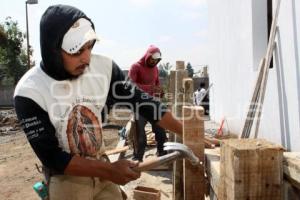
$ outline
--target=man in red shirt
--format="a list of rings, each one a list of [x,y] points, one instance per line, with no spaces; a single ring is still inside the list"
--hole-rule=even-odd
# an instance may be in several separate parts
[[[159,79],[159,74],[157,66],[161,59],[161,54],[160,49],[152,45],[148,49],[143,57],[136,63],[131,66],[129,73],[129,77],[140,89],[154,97],[162,97],[163,91],[160,86]],[[134,152],[134,160],[142,161],[147,143],[146,135],[145,131],[145,127],[147,120],[141,116],[136,116],[137,132],[137,139],[138,141],[137,152]],[[155,139],[157,143],[157,155],[160,156],[167,154],[163,149],[163,145],[166,140],[166,135],[165,130],[155,124],[151,124],[152,126],[152,130],[155,134]]]

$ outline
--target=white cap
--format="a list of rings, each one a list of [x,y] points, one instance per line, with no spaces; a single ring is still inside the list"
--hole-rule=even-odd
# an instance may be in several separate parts
[[[156,53],[152,54],[152,58],[155,59],[161,59],[161,53],[159,52],[154,52]]]
[[[61,48],[65,51],[70,54],[74,54],[75,53],[87,42],[91,40],[98,40],[97,36],[94,30],[90,21],[84,18],[81,18],[77,20],[67,32],[64,36]]]

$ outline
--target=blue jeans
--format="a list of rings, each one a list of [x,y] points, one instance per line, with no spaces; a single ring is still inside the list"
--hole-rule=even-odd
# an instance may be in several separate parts
[[[147,123],[147,121],[144,117],[140,116],[139,116],[138,120],[136,120],[137,141],[137,149],[135,153],[134,151],[134,159],[141,161],[143,160],[144,152],[145,154],[145,149],[147,144],[147,140],[145,131],[145,127]],[[163,144],[165,143],[166,139],[166,133],[164,129],[153,123],[151,123],[152,127],[152,130],[155,134],[155,139],[157,143],[157,151],[159,154],[164,152],[163,149]]]

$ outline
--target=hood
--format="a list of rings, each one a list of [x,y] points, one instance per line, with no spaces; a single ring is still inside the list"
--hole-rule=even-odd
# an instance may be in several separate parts
[[[153,45],[150,45],[144,56],[138,61],[138,64],[142,65],[140,66],[144,66],[148,67],[147,65],[147,61],[151,55],[152,57],[152,55],[157,52],[161,53],[159,48]]]
[[[42,16],[40,23],[40,44],[42,60],[41,63],[41,67],[46,74],[57,80],[64,80],[69,79],[74,77],[67,72],[64,68],[61,52],[61,47],[63,38],[65,34],[74,23],[80,18],[85,18],[91,21],[82,11],[74,7],[66,5],[53,5],[48,8]],[[93,27],[94,29],[94,24],[91,22]]]

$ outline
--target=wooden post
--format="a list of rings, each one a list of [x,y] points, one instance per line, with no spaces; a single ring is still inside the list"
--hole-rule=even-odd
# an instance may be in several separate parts
[[[125,132],[126,131],[125,135],[127,135],[129,140],[129,143],[132,143],[133,148],[135,148],[136,138],[136,130],[135,123],[133,119],[132,119],[126,123],[126,128]],[[110,161],[113,162],[114,162],[120,159],[124,153],[125,152],[121,152],[117,154],[108,155]],[[122,140],[120,140],[117,145],[116,148],[120,148],[125,146],[126,142],[126,140],[124,139]]]
[[[252,199],[275,200],[282,200],[283,168],[283,148],[279,145],[273,144],[265,140],[259,139],[230,139],[222,141],[221,149],[220,178],[218,193],[218,200],[239,200]]]
[[[175,103],[175,83],[176,75],[176,71],[172,70],[171,72],[170,70],[169,83],[169,94],[170,92],[169,97],[171,99],[167,99],[171,101],[168,102],[173,106]]]
[[[184,104],[185,105],[187,106],[188,105],[192,106],[193,104],[193,93],[194,89],[193,84],[193,80],[190,78],[184,78],[183,80],[184,96],[183,98]]]
[[[176,71],[172,70],[171,72],[170,70],[169,85],[169,94],[167,96],[169,105],[169,109],[171,110],[173,114],[176,113],[175,110],[175,85],[176,75]],[[175,140],[175,136],[174,134],[170,134],[169,137],[169,141],[174,142]]]
[[[175,89],[175,98],[176,96],[175,103],[175,113],[177,118],[180,119],[182,118],[182,109],[184,102],[184,94],[183,79],[189,76],[186,70],[176,70],[176,76],[175,74],[176,79],[175,84],[176,82]]]
[[[185,68],[185,62],[183,61],[176,61],[176,70],[184,70]]]
[[[184,61],[176,61],[175,83],[175,98],[176,96],[175,103],[175,114],[177,118],[181,119],[182,117],[182,109],[184,101],[184,96],[183,79],[189,76],[186,70],[184,70]],[[173,199],[176,200],[182,200],[183,198],[183,162],[181,161],[175,161],[173,165]],[[175,142],[182,143],[182,139],[179,137],[175,137]]]
[[[204,164],[204,122],[202,118],[204,111],[202,107],[198,106],[183,106],[183,112],[184,116],[183,123],[183,143],[189,147],[193,152],[200,160],[200,163]],[[188,160],[184,160],[183,170],[184,182],[184,200],[204,200],[205,188],[204,165],[200,165],[194,166]]]
[[[300,190],[300,153],[298,152],[284,152],[283,163],[283,169],[285,176],[286,179],[293,183],[293,186]]]

